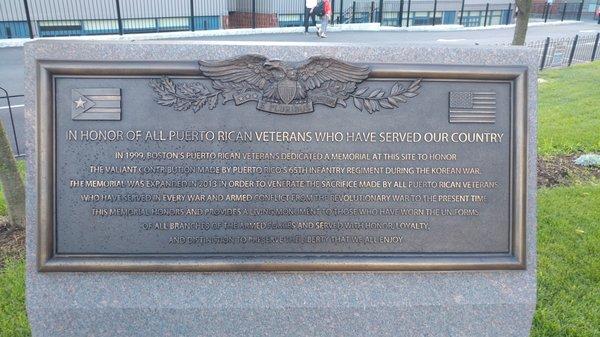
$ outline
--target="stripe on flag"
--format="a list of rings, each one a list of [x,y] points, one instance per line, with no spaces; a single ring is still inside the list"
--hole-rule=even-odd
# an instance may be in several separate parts
[[[449,92],[449,123],[495,123],[496,109],[496,92]]]
[[[82,88],[78,89],[72,89],[72,120],[94,120],[98,121],[109,120],[121,120],[121,90],[117,88]]]

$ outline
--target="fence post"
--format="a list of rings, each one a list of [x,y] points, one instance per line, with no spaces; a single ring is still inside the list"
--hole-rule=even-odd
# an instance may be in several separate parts
[[[578,40],[578,34],[576,34],[574,39],[571,51],[569,56],[568,65],[569,66],[571,66],[572,62],[575,52]]]
[[[585,2],[581,1],[579,7],[577,17],[577,21],[581,21],[582,11],[584,3]]]
[[[409,27],[410,21],[411,5],[411,0],[408,0],[407,14],[406,23],[406,27]]]
[[[597,33],[595,40],[595,41],[592,53],[591,59],[592,63],[595,59],[596,54],[598,46],[598,45],[600,38],[600,33]]]
[[[384,10],[383,12],[384,6],[384,0],[380,0],[379,3],[379,22],[382,26],[383,22],[383,20]]]
[[[374,21],[375,2],[373,1],[371,1],[371,5],[370,18],[370,22],[373,23]]]
[[[16,157],[22,156],[21,155],[18,143],[18,139],[16,134],[16,130],[11,105],[10,99],[8,95],[7,94],[6,100],[7,98],[7,104],[9,108],[9,116],[13,133],[13,137],[15,144]]]
[[[487,26],[488,17],[489,7],[489,3],[486,3],[485,13],[484,22],[484,27]]]
[[[400,7],[398,17],[399,15],[398,22],[398,26],[401,27],[402,27],[403,15],[404,0],[400,0]]]
[[[462,25],[463,23],[463,18],[464,10],[465,0],[462,0],[461,4],[460,17],[459,24]]]
[[[512,3],[509,3],[508,9],[507,12],[506,20],[505,25],[509,25],[510,21],[511,23],[512,13]]]
[[[191,31],[195,31],[194,13],[194,0],[190,0],[190,27]]]
[[[437,0],[434,0],[433,14],[432,25],[433,26],[435,26],[435,22],[437,11]]]
[[[343,4],[343,0],[340,0],[340,9],[339,13],[338,21],[340,24],[344,23],[344,17],[343,19],[344,11]]]
[[[0,90],[4,91],[6,100],[7,100],[7,104],[9,113],[9,118],[10,120],[13,133],[13,140],[14,138],[16,157],[20,156],[20,151],[19,149],[15,126],[11,106],[10,97],[8,93],[4,88],[0,87]]]
[[[332,26],[335,25],[335,0],[331,0],[331,6],[332,16],[330,20],[330,23]]]
[[[540,70],[543,70],[545,65],[546,58],[549,46],[550,41],[550,37],[547,37],[545,41],[542,57],[541,59]]]
[[[564,21],[565,15],[566,14],[567,2],[565,2],[563,6],[563,9],[561,17],[561,22]]]
[[[252,0],[252,29],[255,29],[256,27],[256,0]]]
[[[29,31],[29,35],[30,39],[33,39],[33,33],[31,20],[28,6],[28,2],[27,0],[23,0],[24,8],[26,16]]]
[[[121,13],[120,6],[120,2],[119,0],[115,0],[116,5],[117,17],[118,23],[118,27],[119,35],[123,35],[123,27]]]
[[[352,12],[351,23],[355,23],[355,19],[356,7],[356,1],[353,1],[352,10]]]

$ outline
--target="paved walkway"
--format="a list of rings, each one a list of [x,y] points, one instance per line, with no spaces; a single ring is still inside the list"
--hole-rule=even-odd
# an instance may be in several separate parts
[[[437,43],[471,45],[485,45],[508,44],[512,42],[514,30],[510,28],[490,28],[478,30],[434,31],[421,32],[415,31],[403,31],[355,32],[349,31],[329,33],[327,39],[320,40],[326,42],[362,43],[372,43],[385,45],[394,44]],[[600,25],[592,22],[581,22],[572,24],[539,26],[532,26],[528,28],[527,41],[543,40],[547,37],[571,37],[577,34],[594,34],[600,32]],[[217,37],[204,37],[200,40],[237,41],[283,41],[304,42],[319,41],[316,34],[287,33],[283,34],[223,36]],[[198,40],[198,38],[184,38],[184,40]]]

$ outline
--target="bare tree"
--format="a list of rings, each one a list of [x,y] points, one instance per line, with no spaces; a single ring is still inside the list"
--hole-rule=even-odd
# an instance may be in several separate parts
[[[512,43],[514,45],[524,45],[528,26],[529,16],[532,4],[532,0],[516,0],[516,23],[514,35]]]
[[[10,224],[12,229],[19,228],[23,228],[25,223],[25,191],[23,182],[17,168],[17,164],[12,152],[10,144],[6,135],[4,127],[0,120],[0,183],[2,183],[3,191],[7,205]]]

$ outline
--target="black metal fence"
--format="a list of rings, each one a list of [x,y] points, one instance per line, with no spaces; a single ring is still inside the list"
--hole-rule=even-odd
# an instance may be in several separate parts
[[[23,108],[23,104],[14,104],[15,100],[22,100],[24,95],[10,95],[4,88],[0,87],[0,123],[3,124],[10,142],[13,148],[13,152],[17,158],[25,155],[25,152],[23,148],[22,139],[20,140],[17,134],[23,134],[23,132],[18,132],[15,113],[18,108]],[[19,116],[23,117],[22,112]]]
[[[584,16],[589,17],[591,14],[594,18],[597,13],[593,12],[584,11],[584,1],[579,2],[536,3],[533,3],[530,17],[539,19],[545,22],[549,20],[558,20],[562,21],[567,20],[575,20],[580,21]]]
[[[462,1],[435,0],[427,2],[408,0],[398,1],[378,1],[362,2],[352,1],[351,6],[341,12],[334,14],[335,21],[339,23],[357,23],[376,22],[388,26],[406,27],[412,26],[456,24],[470,27],[474,26],[505,25],[513,22],[514,8],[514,3],[492,3],[466,4]]]
[[[303,26],[305,14],[305,0],[0,0],[0,38],[12,38],[83,35],[145,33],[240,28],[290,27]],[[390,26],[406,26],[456,24],[467,26],[480,26],[508,24],[514,21],[515,4],[508,0],[504,3],[482,1],[479,3],[465,2],[465,0],[354,0],[331,0],[333,9],[333,23],[358,23],[375,22]],[[578,0],[533,5],[532,17],[542,20],[579,20],[583,17],[596,17],[596,10]]]
[[[527,43],[528,47],[536,49],[538,53],[539,65],[540,70],[548,68],[561,67],[566,67],[574,64],[590,62],[600,59],[600,51],[597,50],[600,48],[600,33],[593,35],[575,35],[574,37],[558,38],[552,39],[548,37],[544,40]]]

